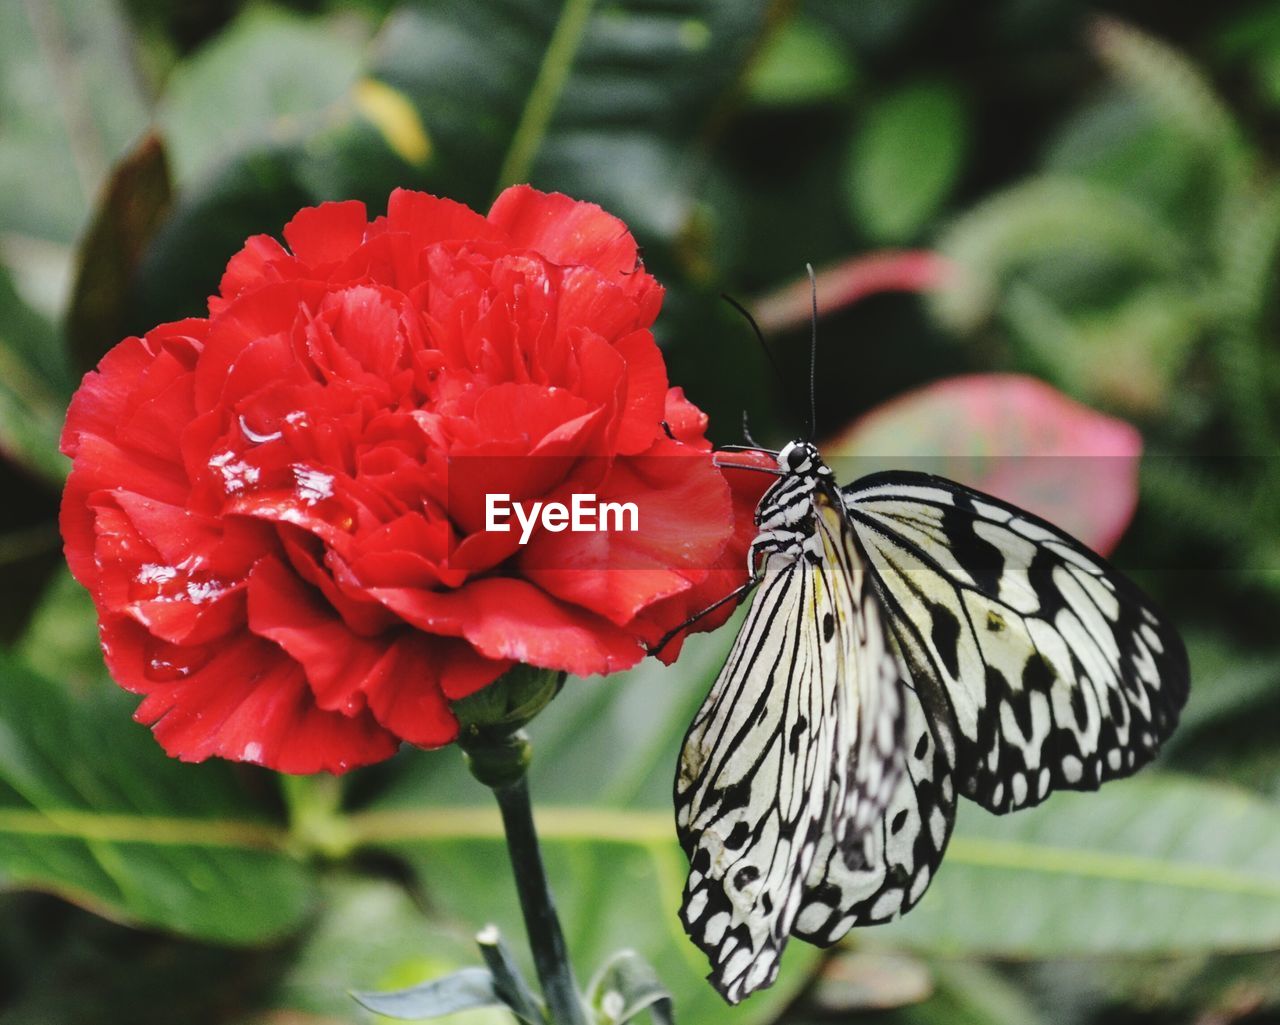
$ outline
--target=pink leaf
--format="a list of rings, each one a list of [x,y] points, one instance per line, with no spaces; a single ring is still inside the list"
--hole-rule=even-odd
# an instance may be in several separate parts
[[[928,250],[882,250],[850,258],[817,271],[816,282],[820,314],[828,314],[874,294],[885,292],[925,292],[941,288],[953,273],[954,267],[946,257]],[[808,324],[811,316],[811,295],[809,279],[806,275],[757,299],[750,306],[762,330],[768,333]]]
[[[946,379],[900,396],[862,416],[825,447],[842,481],[887,467],[937,473],[1008,501],[1053,522],[1099,553],[1112,552],[1133,516],[1138,496],[1138,466],[1143,447],[1140,433],[1128,423],[1092,410],[1037,379],[1015,374],[973,374]]]

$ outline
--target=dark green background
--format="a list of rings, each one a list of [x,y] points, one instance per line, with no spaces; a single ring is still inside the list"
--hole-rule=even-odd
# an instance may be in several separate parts
[[[829,961],[795,943],[778,987],[731,1012],[720,1006],[674,916],[683,870],[666,807],[676,744],[728,641],[725,632],[698,641],[676,668],[571,684],[533,728],[540,818],[580,978],[623,944],[656,964],[687,1023],[870,1021],[1001,1025],[1280,1021],[1280,501],[1276,263],[1280,242],[1280,5],[931,0],[888,2],[721,0],[494,0],[253,5],[142,0],[9,0],[0,9],[0,572],[0,1025],[182,1022],[289,1025],[364,1021],[344,990],[404,985],[476,960],[468,933],[491,918],[519,938],[487,796],[461,772],[456,752],[414,753],[342,780],[281,781],[258,769],[168,762],[102,673],[89,603],[62,571],[54,515],[64,467],[55,440],[74,381],[122,334],[200,311],[227,258],[250,233],[276,232],[301,204],[356,196],[380,213],[393,186],[420,187],[485,207],[502,185],[518,179],[599,202],[628,220],[669,294],[658,327],[673,379],[710,412],[717,441],[736,441],[743,408],[763,440],[785,439],[803,420],[808,328],[800,319],[772,337],[787,379],[778,382],[720,291],[750,301],[818,266],[888,247],[934,247],[966,274],[942,294],[878,296],[822,318],[818,405],[824,434],[912,386],[964,371],[1022,370],[1141,428],[1147,448],[1139,513],[1118,554],[1185,629],[1195,680],[1185,722],[1159,767],[1095,795],[1068,795],[1004,820],[964,807],[953,847],[927,900],[898,926],[856,934]]]

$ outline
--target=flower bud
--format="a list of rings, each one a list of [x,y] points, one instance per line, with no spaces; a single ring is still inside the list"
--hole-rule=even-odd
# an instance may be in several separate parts
[[[500,787],[515,782],[523,775],[530,758],[530,745],[522,727],[532,720],[558,693],[566,677],[566,673],[536,668],[522,664],[514,667],[489,686],[453,704],[453,710],[460,724],[458,743],[462,747],[472,774],[481,782],[491,787]]]

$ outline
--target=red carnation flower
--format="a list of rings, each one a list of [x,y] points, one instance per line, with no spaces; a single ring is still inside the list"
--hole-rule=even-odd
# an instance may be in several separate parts
[[[486,218],[455,202],[405,190],[392,193],[387,214],[370,222],[361,202],[330,203],[303,210],[283,229],[288,249],[266,236],[253,237],[230,262],[206,317],[168,324],[121,342],[84,381],[69,410],[62,450],[74,460],[60,518],[69,565],[96,602],[107,665],[121,686],[145,696],[137,712],[169,753],[191,761],[215,755],[298,773],[344,770],[389,757],[402,740],[427,747],[449,743],[458,731],[448,703],[483,688],[516,662],[581,674],[614,672],[636,663],[655,639],[742,582],[762,474],[733,473],[729,482],[711,463],[705,416],[667,382],[664,362],[649,330],[663,297],[623,223],[595,206],[520,186],[502,193]],[[490,533],[478,513],[488,492],[546,501],[582,488],[640,509],[640,532],[584,535],[541,529],[523,546],[513,533]]]

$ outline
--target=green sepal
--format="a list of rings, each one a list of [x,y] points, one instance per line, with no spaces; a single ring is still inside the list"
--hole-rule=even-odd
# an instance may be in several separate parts
[[[557,695],[565,680],[566,673],[519,664],[515,666],[486,687],[451,704],[460,725],[459,743],[470,746],[511,734],[526,725]]]
[[[488,686],[452,705],[460,725],[458,742],[476,779],[493,789],[509,786],[523,776],[530,759],[530,747],[522,728],[549,704],[562,687],[565,673],[518,665]]]

